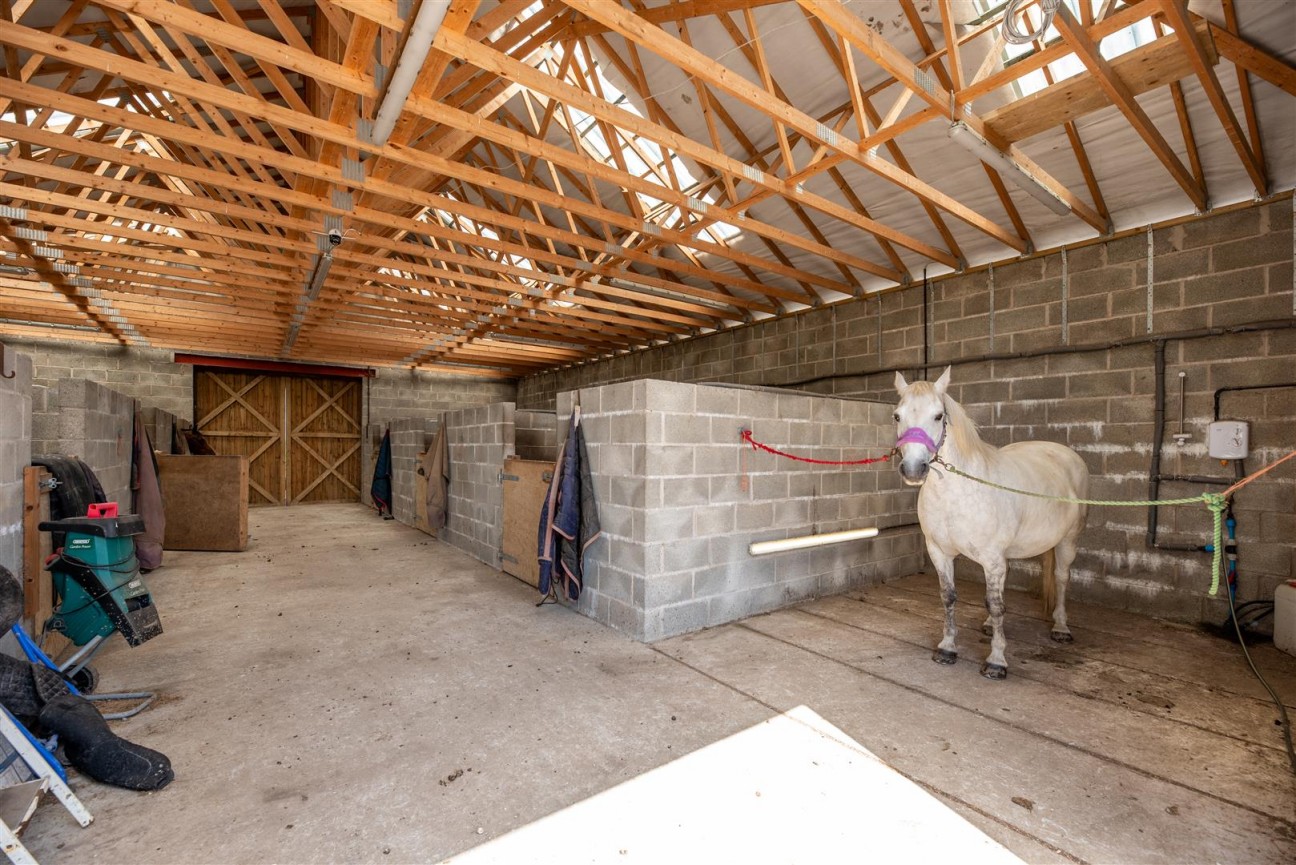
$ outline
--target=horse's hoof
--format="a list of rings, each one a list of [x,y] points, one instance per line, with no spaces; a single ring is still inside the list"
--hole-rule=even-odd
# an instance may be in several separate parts
[[[958,657],[958,652],[941,649],[937,649],[932,656],[932,660],[939,664],[948,665],[956,664]]]
[[[981,675],[987,679],[996,680],[1002,680],[1006,678],[1007,674],[1007,670],[1006,666],[986,662],[981,669]]]
[[[1069,631],[1052,630],[1049,637],[1055,642],[1062,643],[1071,643],[1074,639]]]

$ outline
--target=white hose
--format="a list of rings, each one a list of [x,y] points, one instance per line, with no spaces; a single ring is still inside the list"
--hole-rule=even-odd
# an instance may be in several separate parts
[[[1019,9],[1036,0],[1008,0],[1004,10],[1004,15],[1002,28],[1005,41],[1015,44],[1025,44],[1033,42],[1041,38],[1050,26],[1053,18],[1062,0],[1038,0],[1042,15],[1042,21],[1038,29],[1028,33],[1022,33],[1018,28],[1016,21]]]

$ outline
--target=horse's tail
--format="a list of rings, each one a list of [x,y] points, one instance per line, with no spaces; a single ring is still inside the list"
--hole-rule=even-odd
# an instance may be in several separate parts
[[[1041,560],[1042,584],[1042,593],[1044,608],[1044,617],[1051,620],[1057,600],[1055,565],[1055,551],[1051,548],[1042,554]]]

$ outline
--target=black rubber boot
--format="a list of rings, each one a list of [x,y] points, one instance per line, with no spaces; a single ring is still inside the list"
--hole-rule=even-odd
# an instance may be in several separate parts
[[[47,702],[41,711],[40,725],[58,735],[69,763],[81,772],[98,781],[133,790],[151,791],[163,788],[174,779],[174,773],[165,755],[122,739],[112,732],[103,717],[90,702],[77,695],[65,694]]]

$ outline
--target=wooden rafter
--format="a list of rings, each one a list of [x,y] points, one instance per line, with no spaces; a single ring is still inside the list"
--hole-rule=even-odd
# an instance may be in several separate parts
[[[1024,250],[1024,244],[1014,235],[927,183],[870,153],[862,144],[836,134],[827,135],[812,118],[785,102],[772,98],[758,87],[717,62],[692,49],[635,15],[612,4],[604,4],[591,0],[564,0],[567,4],[589,17],[608,25],[625,38],[664,56],[690,73],[704,77],[710,84],[808,137],[840,153],[880,176],[929,201],[1013,248]],[[824,18],[823,12],[834,7],[811,5],[807,6]],[[851,18],[860,29],[866,29],[858,19]]]
[[[1258,196],[1266,196],[1268,184],[1262,162],[1247,140],[1232,107],[1223,92],[1222,86],[1190,20],[1186,8],[1177,0],[1163,0],[1164,15],[1174,29],[1185,52],[1188,56],[1211,105],[1220,120],[1246,171]]]
[[[1267,188],[1259,122],[1273,95],[1260,80],[1296,96],[1296,69],[1239,36],[1233,0],[1223,0],[1224,24],[1209,24],[1175,0],[1083,4],[1069,31],[1003,67],[998,15],[960,24],[953,0],[895,0],[917,39],[917,53],[903,54],[865,24],[857,6],[811,0],[770,12],[771,0],[453,0],[388,141],[376,145],[365,130],[409,36],[416,5],[389,0],[68,0],[54,15],[32,0],[0,0],[0,200],[15,216],[0,234],[0,257],[23,266],[0,275],[7,333],[66,333],[80,339],[261,355],[287,345],[303,359],[401,365],[471,376],[508,377],[661,343],[907,280],[916,262],[960,267],[966,249],[1030,249],[1033,226],[1018,210],[1002,176],[983,165],[1004,212],[976,212],[916,168],[912,131],[957,116],[1062,198],[1085,224],[1104,230],[1109,215],[1076,120],[1106,105],[1120,105],[1160,158],[1171,150],[1148,135],[1132,97],[1157,90],[1176,107],[1190,169],[1168,167],[1206,196],[1202,122],[1190,123],[1188,76],[1200,83],[1255,188]],[[800,110],[783,49],[788,25],[820,45],[845,90],[812,117]],[[1170,34],[1055,84],[1050,65],[1146,18]],[[1065,135],[1088,190],[1066,190],[1014,145],[1049,131]],[[967,108],[976,100],[1041,69],[1049,87],[980,116]],[[325,225],[346,231],[320,287],[308,290]],[[659,57],[684,73],[694,114],[663,97]],[[1214,66],[1221,57],[1238,70],[1240,108],[1230,106]],[[852,184],[857,166],[883,183]]]
[[[1179,186],[1199,210],[1205,210],[1207,206],[1205,192],[1188,170],[1133,96],[1129,89],[1113,71],[1110,63],[1101,55],[1095,42],[1074,18],[1065,6],[1059,6],[1054,18],[1054,25],[1066,41],[1074,48],[1076,55],[1095,77],[1109,98],[1127,119]]]
[[[971,97],[967,88],[956,94],[946,91],[903,54],[842,8],[831,4],[819,5],[807,0],[797,0],[803,7],[812,12],[831,28],[930,105],[932,109],[948,112],[954,103],[964,106],[958,110],[958,118],[1001,150],[1069,206],[1074,213],[1099,231],[1106,231],[1107,223],[1068,188],[1059,182],[1013,145],[998,138],[977,115],[965,108]],[[933,203],[1017,249],[1025,249],[1025,243],[977,214],[969,215],[960,204],[957,210],[941,200],[933,199]]]

